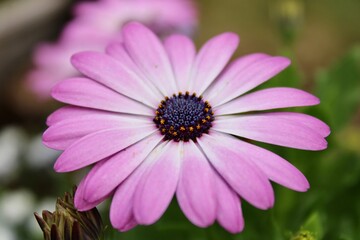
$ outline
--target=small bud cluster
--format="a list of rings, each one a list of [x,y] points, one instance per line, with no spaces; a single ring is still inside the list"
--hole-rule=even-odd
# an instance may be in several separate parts
[[[45,240],[101,240],[104,228],[100,215],[96,208],[84,212],[80,212],[75,209],[73,200],[73,194],[65,193],[65,196],[62,198],[58,198],[56,205],[56,210],[52,213],[46,210],[42,211],[42,217],[35,213],[34,212],[35,217],[43,232]]]

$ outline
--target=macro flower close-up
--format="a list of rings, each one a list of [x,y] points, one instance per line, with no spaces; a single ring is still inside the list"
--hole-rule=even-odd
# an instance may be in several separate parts
[[[303,174],[289,162],[278,155],[256,145],[260,142],[303,150],[318,151],[327,148],[326,138],[330,133],[330,129],[324,122],[307,114],[284,111],[266,111],[284,108],[310,106],[319,104],[318,98],[304,91],[287,87],[279,87],[257,90],[256,87],[269,80],[290,65],[289,58],[258,53],[251,54],[229,61],[240,43],[236,33],[227,32],[211,38],[197,52],[192,40],[181,34],[170,35],[162,41],[146,26],[137,22],[130,22],[123,27],[121,33],[122,42],[113,42],[107,46],[105,52],[87,51],[74,54],[71,58],[71,64],[84,76],[69,78],[58,83],[52,90],[52,95],[56,100],[70,105],[61,108],[50,115],[47,120],[48,127],[43,136],[43,142],[48,147],[64,151],[57,160],[54,167],[57,172],[70,172],[94,165],[89,173],[83,178],[75,194],[75,205],[79,211],[89,210],[111,196],[110,218],[112,226],[120,231],[126,231],[138,225],[149,225],[155,223],[163,215],[174,196],[186,217],[198,227],[208,227],[216,221],[229,232],[236,233],[243,231],[244,223],[241,205],[243,200],[257,208],[265,210],[274,206],[275,198],[271,181],[296,191],[303,192],[309,190],[309,183]]]
[[[119,35],[122,26],[129,21],[133,20],[140,21],[153,29],[157,34],[164,35],[174,32],[180,32],[192,34],[197,24],[196,8],[191,0],[125,0],[98,0],[100,1],[85,2],[79,3],[73,8],[74,17],[63,30],[58,40],[52,43],[41,43],[34,52],[34,69],[29,72],[27,82],[29,86],[39,98],[44,99],[50,98],[50,90],[55,84],[65,78],[78,76],[76,69],[72,67],[69,61],[70,57],[75,53],[80,51],[89,50],[103,51],[106,45],[112,42],[122,41]]]

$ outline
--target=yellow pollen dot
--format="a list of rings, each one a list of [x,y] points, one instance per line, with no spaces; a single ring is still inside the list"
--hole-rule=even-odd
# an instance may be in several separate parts
[[[206,119],[209,120],[212,118],[210,116],[206,116]]]
[[[161,129],[162,133],[165,133],[167,131],[165,130],[167,129],[163,128]]]
[[[170,99],[169,98],[168,96],[165,96],[165,99],[166,101]]]
[[[200,100],[204,97],[201,95],[197,98]]]
[[[156,115],[155,120],[158,121],[159,119],[158,115],[157,117]]]
[[[198,130],[202,127],[200,125],[199,123],[196,127]]]
[[[182,96],[182,92],[181,91],[177,94],[180,96]]]
[[[181,126],[180,129],[180,131],[185,131],[187,129],[185,127]]]
[[[172,125],[170,128],[170,131],[173,131],[174,129],[174,127]]]
[[[214,115],[214,113],[215,112],[211,111],[211,115]]]
[[[189,131],[192,132],[194,131],[194,128],[193,127],[189,127]]]
[[[158,115],[161,113],[158,111],[156,111],[155,114]]]
[[[196,93],[193,93],[192,96],[195,97],[196,97]]]
[[[189,96],[190,92],[189,94],[189,90],[188,92],[187,90],[185,94],[188,96]]]
[[[164,104],[164,106],[166,102],[163,100],[162,99],[161,104]]]
[[[176,97],[176,94],[174,92],[173,97]]]
[[[201,120],[203,124],[207,122],[207,120],[205,119],[203,119]]]
[[[161,119],[160,122],[160,124],[163,124],[161,125],[165,124],[165,120],[163,119]]]
[[[205,108],[204,110],[206,113],[209,112],[209,108]]]
[[[161,104],[159,104],[158,108],[163,108],[163,105]]]
[[[176,131],[172,133],[174,135],[172,136],[177,136],[178,135]]]

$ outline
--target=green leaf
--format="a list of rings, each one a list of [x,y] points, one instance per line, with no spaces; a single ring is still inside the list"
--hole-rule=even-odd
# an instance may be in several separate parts
[[[339,61],[329,68],[318,73],[316,80],[315,93],[321,100],[321,109],[331,126],[333,131],[343,128],[346,124],[350,122],[360,104],[360,45],[354,48]]]

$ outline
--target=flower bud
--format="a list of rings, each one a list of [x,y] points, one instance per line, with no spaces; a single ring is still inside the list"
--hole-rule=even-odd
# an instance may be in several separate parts
[[[300,230],[297,234],[292,237],[291,240],[316,240],[316,239],[313,233],[309,231],[305,230]]]
[[[99,240],[103,239],[103,233],[104,227],[99,213],[96,208],[83,212],[78,212],[74,206],[73,194],[65,193],[65,197],[57,199],[55,211],[52,213],[46,210],[42,211],[42,218],[38,213],[34,213],[35,217],[43,232],[45,240]]]

